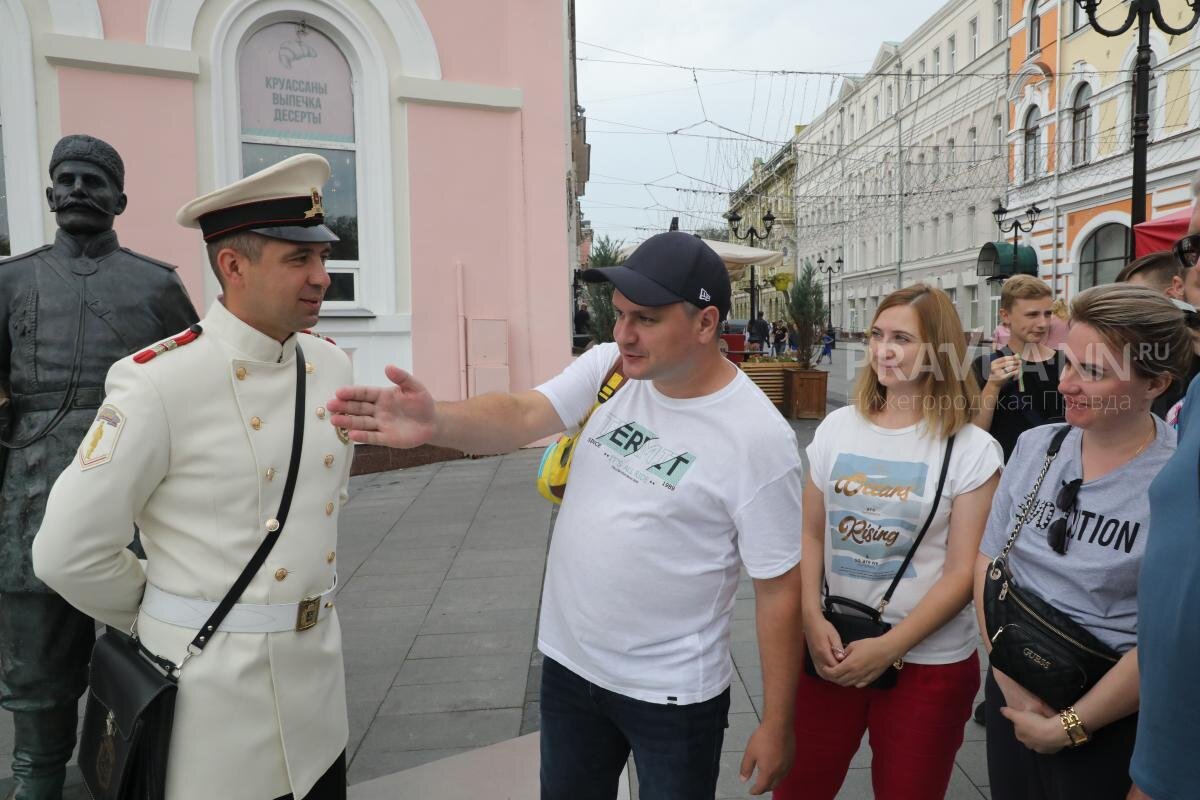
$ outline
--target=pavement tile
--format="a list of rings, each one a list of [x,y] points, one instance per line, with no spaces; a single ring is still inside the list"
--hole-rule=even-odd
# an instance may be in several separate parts
[[[731,643],[730,650],[735,663],[740,671],[753,668],[760,668],[761,662],[760,651],[756,640],[755,641],[743,642]]]
[[[972,782],[960,765],[956,765],[947,789],[946,800],[979,800],[985,796]]]
[[[358,753],[358,758],[369,752],[397,753],[402,751],[456,748],[476,748],[514,737],[519,732],[521,709],[516,708],[422,714],[399,714],[377,715]]]
[[[849,770],[841,789],[835,797],[835,800],[873,800],[874,796],[871,781],[870,768],[856,768]]]
[[[731,643],[750,642],[757,642],[756,620],[752,619],[734,619],[731,624]]]
[[[957,754],[956,762],[974,785],[984,786],[990,783],[987,770],[986,742],[981,740],[964,742]]]
[[[755,709],[744,686],[739,678],[736,675],[730,686],[730,714],[743,713],[749,712],[754,713]]]
[[[434,684],[396,685],[389,691],[379,711],[380,714],[420,714],[506,708],[522,708],[525,703],[525,675],[491,679]]]
[[[438,609],[431,609],[421,629],[421,634],[438,634],[467,633],[522,628],[531,624],[536,625],[538,614],[538,608],[507,608],[505,609],[481,609],[466,611],[450,611]]]
[[[348,784],[353,785],[469,751],[472,747],[459,748],[400,751],[358,751],[348,770]]]
[[[444,557],[428,559],[405,555],[391,555],[387,557],[371,558],[354,571],[355,577],[438,573],[444,578],[454,561],[453,554]]]
[[[522,628],[516,628],[507,630],[452,634],[419,635],[408,655],[408,659],[416,659],[463,656],[510,654],[528,654],[533,646],[533,625]]]
[[[348,589],[337,594],[337,601],[339,608],[370,608],[392,606],[430,606],[438,594],[439,588],[431,588],[383,590],[385,589],[354,590]]]
[[[743,752],[751,734],[759,727],[759,716],[753,712],[728,714],[728,726],[725,731],[722,747],[722,752]]]
[[[426,588],[435,589],[440,588],[445,578],[446,570],[430,571],[388,575],[370,575],[356,574],[347,586],[347,591],[365,591]]]
[[[499,609],[538,609],[543,581],[537,576],[509,576],[511,577],[447,580],[437,594],[432,610],[436,612],[458,612]]]
[[[450,683],[464,681],[506,680],[519,681],[523,692],[528,669],[528,659],[522,655],[480,656],[418,659],[405,661],[395,679],[394,685],[431,684]]]

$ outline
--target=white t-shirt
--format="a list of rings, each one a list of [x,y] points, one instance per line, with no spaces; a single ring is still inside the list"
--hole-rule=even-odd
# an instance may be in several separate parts
[[[873,424],[850,405],[831,412],[819,426],[807,451],[812,482],[823,491],[827,528],[824,562],[830,593],[877,607],[929,514],[945,450],[945,441],[931,436],[924,422],[901,429],[889,429]],[[947,551],[952,499],[981,486],[1002,466],[1002,449],[990,434],[970,423],[958,432],[941,500],[932,523],[882,617],[894,625],[908,615],[942,575]],[[924,664],[948,664],[967,658],[976,648],[977,624],[971,603],[964,610],[905,654],[905,661]]]
[[[711,395],[683,400],[663,396],[650,381],[629,380],[589,418],[575,452],[570,477],[551,540],[540,625],[538,649],[588,681],[614,692],[652,703],[696,704],[720,694],[732,681],[732,664],[728,643],[740,564],[755,578],[773,578],[791,569],[800,558],[802,465],[794,432],[762,392],[741,371],[730,365],[730,383]],[[598,388],[619,354],[616,344],[592,348],[558,376],[537,388],[550,400],[566,427],[576,426],[594,403]]]

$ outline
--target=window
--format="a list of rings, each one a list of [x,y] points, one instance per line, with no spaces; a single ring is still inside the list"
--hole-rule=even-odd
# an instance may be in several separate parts
[[[849,138],[852,142],[855,136],[855,116],[852,112],[849,117]]]
[[[995,134],[994,142],[995,144],[995,155],[998,156],[1002,155],[1005,138],[1005,133],[1001,114],[993,116],[993,127]]]
[[[946,176],[953,175],[957,169],[956,165],[959,160],[956,153],[956,144],[954,138],[949,138],[946,146],[947,154],[947,161],[948,167],[945,171]]]
[[[945,215],[945,232],[947,245],[945,249],[949,251],[957,249],[956,232],[955,227],[955,216],[952,212]]]
[[[918,61],[918,85],[917,94],[918,98],[923,93],[926,75],[926,60],[923,58]]]
[[[1112,283],[1125,263],[1129,252],[1129,228],[1119,223],[1110,223],[1101,226],[1086,238],[1080,251],[1079,266],[1079,288],[1084,289],[1102,284]]]
[[[911,101],[912,95],[912,70],[908,69],[905,74],[904,97],[904,102],[907,103]]]
[[[322,197],[326,223],[341,239],[333,244],[328,266],[332,282],[325,296],[326,303],[358,304],[359,245],[353,75],[346,57],[328,37],[304,24],[274,23],[259,30],[247,39],[239,56],[242,175],[248,176],[301,152],[314,152],[328,159],[333,172]]]
[[[978,159],[978,139],[977,130],[975,127],[971,127],[968,131],[968,157],[970,161],[974,161]]]
[[[979,56],[979,39],[978,32],[979,28],[978,17],[971,19],[968,24],[968,52],[969,58],[972,62]]]
[[[947,48],[947,68],[948,74],[953,75],[956,71],[956,59],[957,51],[955,34],[948,37]]]
[[[894,96],[893,87],[889,85],[886,88],[886,100],[885,113],[889,116],[893,115],[894,107]]]
[[[1089,84],[1083,84],[1076,93],[1072,109],[1072,127],[1071,160],[1072,166],[1079,166],[1087,163],[1091,131],[1091,106],[1092,90]]]
[[[940,218],[935,216],[931,221],[932,225],[931,248],[932,253],[943,252]]]
[[[941,152],[940,147],[935,145],[932,149],[931,154],[931,176],[935,181],[940,177],[941,171]]]
[[[972,245],[976,240],[978,234],[977,229],[978,222],[977,217],[977,207],[973,205],[967,208],[966,215],[966,237],[968,245]]]
[[[967,302],[967,318],[965,321],[967,330],[974,330],[978,324],[978,287],[974,285],[965,287]]]
[[[7,209],[7,192],[4,165],[3,135],[3,119],[0,117],[0,257],[5,257],[11,255],[11,244],[9,224]]]
[[[1071,6],[1072,11],[1071,16],[1071,31],[1074,32],[1090,24],[1088,20],[1086,12],[1073,2]]]
[[[1026,117],[1024,132],[1024,157],[1023,178],[1025,182],[1033,180],[1038,176],[1040,141],[1040,129],[1038,122],[1040,111],[1035,105],[1029,111]]]
[[[941,75],[941,53],[940,48],[934,48],[932,55],[933,75],[935,82],[939,80]]]
[[[878,125],[880,118],[880,103],[879,96],[875,95],[872,99],[873,114],[872,119],[873,124]]]
[[[927,255],[926,227],[924,222],[918,224],[918,234],[916,252],[915,254],[918,259]]]
[[[1006,38],[1007,34],[1007,27],[1004,20],[1004,5],[1003,0],[994,0],[993,5],[994,33],[993,44],[998,44]]]
[[[1037,10],[1037,0],[1030,0],[1030,14],[1027,27],[1027,39],[1028,45],[1027,52],[1031,55],[1039,51],[1041,47],[1041,21],[1040,16]]]

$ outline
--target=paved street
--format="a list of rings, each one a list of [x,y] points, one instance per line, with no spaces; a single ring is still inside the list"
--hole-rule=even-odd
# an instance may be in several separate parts
[[[540,452],[525,451],[504,457],[464,460],[355,478],[342,519],[339,558],[342,585],[336,600],[344,633],[350,721],[350,783],[355,784],[537,730],[540,659],[535,650],[537,612],[552,518],[551,507],[537,496],[532,479]],[[747,578],[739,589],[733,631],[734,679],[730,720],[722,762],[719,798],[746,797],[736,773],[745,743],[760,718],[762,687],[755,636],[753,590]],[[958,800],[987,797],[982,731],[970,722],[948,797]],[[863,746],[840,798],[870,798],[869,751]],[[0,796],[7,791],[11,742],[11,719],[0,715]],[[844,396],[846,349],[839,349],[829,393]],[[815,422],[793,423],[802,447],[810,440]],[[82,795],[74,772],[69,800]]]

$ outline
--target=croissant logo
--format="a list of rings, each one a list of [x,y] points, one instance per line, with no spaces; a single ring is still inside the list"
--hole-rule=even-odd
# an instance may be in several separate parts
[[[1048,670],[1052,666],[1052,662],[1027,647],[1023,649],[1023,654],[1026,659],[1038,666],[1044,670]]]

